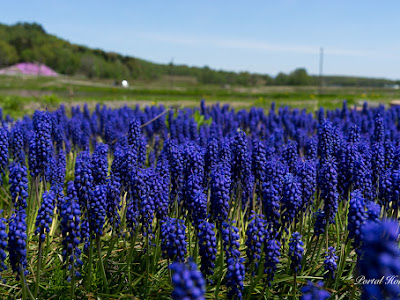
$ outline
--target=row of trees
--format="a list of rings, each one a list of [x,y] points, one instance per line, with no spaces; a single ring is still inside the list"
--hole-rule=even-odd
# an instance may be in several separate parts
[[[18,23],[11,26],[0,24],[0,68],[19,62],[37,62],[45,64],[62,74],[69,75],[81,75],[91,78],[105,78],[116,79],[127,78],[153,80],[167,75],[195,77],[201,84],[238,85],[250,86],[257,85],[318,85],[318,77],[310,76],[304,68],[299,68],[288,74],[280,73],[275,77],[267,75],[244,72],[230,72],[213,70],[206,66],[202,68],[171,64],[167,65],[153,63],[140,59],[98,49],[91,49],[87,47],[70,43],[53,35],[47,34],[41,25],[34,23]],[[388,80],[380,80],[367,78],[345,77],[332,76],[324,78],[325,84],[348,86],[382,86],[396,83]]]

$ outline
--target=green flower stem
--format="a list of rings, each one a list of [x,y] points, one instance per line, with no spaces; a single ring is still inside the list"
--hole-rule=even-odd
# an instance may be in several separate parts
[[[172,276],[170,266],[170,259],[168,258],[167,257],[168,271],[169,284],[172,285]]]
[[[71,272],[71,282],[70,295],[70,299],[73,300],[75,297],[75,262],[72,263]],[[74,248],[72,251],[72,255],[76,255],[75,254]]]
[[[42,263],[43,245],[43,244],[41,237],[42,233],[43,235],[44,230],[42,229],[39,236],[39,241],[38,256],[36,280],[35,287],[35,289],[34,294],[36,299],[37,297],[39,292],[40,276],[41,269]]]
[[[224,257],[224,253],[222,235],[222,231],[220,228],[219,233],[220,247],[219,266],[220,269],[218,281],[215,291],[215,298],[218,299],[219,290],[222,280],[223,275]]]
[[[99,258],[99,262],[101,271],[101,275],[103,280],[103,282],[105,286],[106,292],[109,293],[109,288],[106,274],[103,262],[101,251],[101,247],[100,236],[98,236],[100,235],[96,236],[96,242],[97,250]]]
[[[349,254],[351,250],[351,244],[349,239],[347,238],[345,245],[342,248],[338,266],[338,270],[335,283],[335,291],[337,288],[343,272],[346,259]]]
[[[132,277],[131,279],[132,266],[133,252],[134,254],[135,245],[139,229],[140,228],[136,228],[135,234],[131,239],[130,249],[128,261],[128,280],[130,284],[131,286],[132,284]]]
[[[199,249],[197,233],[197,229],[195,227],[194,234],[194,242],[195,244],[193,253],[193,257],[194,261],[196,264],[197,265],[198,258],[199,254]]]
[[[146,267],[145,292],[145,298],[148,299],[149,293],[149,275],[150,277],[149,271],[150,263],[149,254],[150,250],[149,237],[149,233],[147,233],[146,236]]]
[[[251,299],[252,291],[253,291],[255,282],[254,282],[252,274],[255,266],[254,265],[254,260],[251,264],[250,269],[250,287],[249,287],[247,295],[247,299]]]
[[[294,272],[293,285],[293,300],[297,299],[296,298],[297,282],[297,274],[298,273]]]
[[[110,256],[118,239],[118,236],[112,236],[108,243],[108,248],[106,256],[104,262],[105,268],[108,269],[108,264]]]
[[[89,292],[90,291],[91,283],[92,272],[93,258],[93,242],[91,236],[89,240],[90,245],[89,247],[88,264],[88,275],[86,279],[86,288]]]
[[[151,266],[150,271],[153,273],[157,271],[157,267],[160,259],[161,253],[161,247],[154,247],[154,250],[153,255],[151,261]],[[156,227],[155,238],[155,243],[156,245],[160,245],[161,241],[160,240],[160,226],[158,226]]]
[[[27,299],[27,286],[26,288],[27,283],[26,283],[24,271],[22,267],[21,268],[21,272],[20,270],[21,275],[22,289],[22,299],[25,300]]]
[[[322,247],[324,243],[324,242],[322,239],[319,243],[318,251],[316,256],[314,260],[313,258],[313,264],[311,269],[312,271],[315,270],[315,267],[319,260]]]
[[[22,285],[22,292],[23,296],[22,299],[25,300],[26,300],[29,295],[30,300],[34,300],[38,299],[34,297],[29,288],[27,284],[24,272],[24,269],[21,268],[20,275],[21,275]]]
[[[191,240],[191,227],[189,218],[187,218],[186,221],[186,225],[188,232],[188,251],[189,257],[192,256],[191,247],[192,247]]]
[[[122,203],[122,207],[121,209],[122,213],[121,228],[125,228],[126,222],[126,216],[127,206],[128,206],[126,202],[127,192],[125,192],[123,196]]]

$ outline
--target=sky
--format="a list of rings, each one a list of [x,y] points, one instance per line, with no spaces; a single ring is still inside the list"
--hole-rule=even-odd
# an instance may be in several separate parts
[[[247,71],[275,76],[280,72],[287,73],[297,68],[304,68],[311,74],[318,74],[320,49],[323,48],[323,75],[349,75],[395,79],[400,79],[400,20],[398,16],[400,9],[400,1],[316,0],[281,0],[277,1],[263,0],[237,1],[233,0],[169,1],[154,0],[144,1],[93,1],[89,0],[47,1],[42,0],[28,1],[24,0],[12,1],[0,0],[0,23],[11,24],[18,22],[36,22],[42,25],[47,32],[68,40],[70,42],[133,56],[159,63],[185,64],[195,66],[232,71]]]

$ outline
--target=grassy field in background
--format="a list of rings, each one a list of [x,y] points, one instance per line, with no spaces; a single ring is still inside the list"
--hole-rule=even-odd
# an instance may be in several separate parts
[[[400,99],[400,90],[385,88],[357,88],[323,87],[322,93],[318,93],[318,87],[257,86],[253,87],[204,85],[197,84],[194,79],[182,77],[168,77],[155,81],[140,81],[130,82],[130,88],[125,88],[113,85],[113,81],[108,80],[91,80],[74,77],[61,76],[56,78],[29,76],[2,76],[0,78],[0,105],[3,109],[5,114],[9,114],[13,117],[19,117],[26,113],[30,113],[36,109],[53,109],[63,102],[68,106],[87,103],[92,108],[97,103],[106,104],[114,107],[124,105],[133,106],[137,104],[142,105],[155,104],[193,106],[197,105],[202,98],[209,104],[218,102],[227,103],[237,108],[248,108],[255,106],[269,108],[273,100],[278,106],[287,105],[292,107],[305,108],[314,112],[320,106],[332,109],[340,106],[345,98],[350,106],[361,105],[365,100],[374,105],[381,103],[386,104],[395,99]]]

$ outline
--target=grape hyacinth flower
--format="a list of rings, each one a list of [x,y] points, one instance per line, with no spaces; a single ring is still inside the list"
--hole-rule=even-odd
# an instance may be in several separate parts
[[[298,222],[296,217],[299,212],[299,208],[301,204],[301,187],[296,177],[295,177],[289,172],[284,178],[283,193],[281,202],[283,207],[281,209],[283,212],[281,216],[282,222],[282,228],[284,228],[286,232],[288,232],[288,228],[292,223],[293,221]]]
[[[8,235],[6,231],[7,224],[6,226],[7,220],[4,218],[0,218],[0,281],[1,279],[1,274],[3,271],[8,269],[6,263],[5,265],[5,261],[7,257],[7,255],[5,251],[7,248],[7,243]],[[6,283],[5,279],[3,279],[3,283]],[[3,212],[1,209],[0,214]]]
[[[192,221],[193,223],[197,223],[198,221],[206,218],[207,212],[207,199],[202,187],[203,186],[201,180],[199,176],[195,174],[191,174],[187,179],[185,187],[185,194],[186,196],[183,203],[183,207],[188,211],[188,216]]]
[[[10,147],[11,153],[11,157],[12,157],[14,162],[19,162],[24,164],[25,163],[24,142],[24,130],[23,132],[21,121],[17,121],[11,130]]]
[[[62,188],[64,185],[65,178],[66,174],[66,155],[64,150],[62,149],[60,149],[57,157],[57,161],[55,171],[53,175],[53,182],[51,182],[52,185],[56,184],[60,186],[62,190]]]
[[[218,162],[218,157],[219,149],[218,140],[215,138],[211,138],[208,142],[206,147],[205,160],[205,164],[204,169],[206,177],[208,178],[211,172],[217,164]]]
[[[46,233],[50,232],[50,227],[52,223],[52,219],[54,212],[55,195],[53,191],[45,191],[42,196],[42,203],[37,215],[36,222],[35,224],[36,228],[35,234],[40,234],[40,238],[42,242],[44,241],[46,237]]]
[[[339,161],[338,180],[338,184],[340,195],[341,200],[346,200],[348,197],[349,191],[353,184],[355,179],[356,169],[356,162],[362,155],[359,153],[357,145],[352,143],[348,143],[344,148],[343,152]]]
[[[5,127],[1,127],[0,130],[0,184],[2,184],[2,178],[1,174],[4,175],[5,173],[6,168],[8,164],[8,157],[9,139],[9,135],[8,131]]]
[[[324,282],[320,281],[315,285],[310,281],[308,281],[307,285],[302,288],[301,291],[303,295],[300,298],[300,300],[326,300],[330,297],[330,293],[327,291],[323,289],[323,283]]]
[[[108,172],[108,162],[107,158],[108,152],[108,145],[106,144],[98,143],[93,153],[91,163],[92,161],[92,167],[93,167],[92,171],[93,179],[95,184],[105,184]]]
[[[29,151],[30,169],[32,176],[42,176],[44,175],[53,154],[53,145],[51,137],[52,127],[52,122],[50,113],[47,111],[44,112],[40,111],[35,111],[33,118],[33,122],[34,136],[33,134]]]
[[[316,138],[310,138],[307,142],[305,148],[305,153],[304,155],[307,160],[313,160],[317,158],[317,142]]]
[[[212,171],[211,188],[210,205],[211,219],[216,221],[219,225],[220,224],[227,219],[229,210],[230,192],[230,173],[229,168],[225,164],[221,163]]]
[[[298,161],[299,157],[297,151],[298,145],[296,141],[292,141],[290,140],[285,146],[282,154],[282,158],[289,168],[289,172],[293,174],[295,174]]]
[[[253,263],[255,265],[252,269],[252,276],[254,276],[255,272],[258,268],[258,264],[261,258],[262,246],[267,237],[267,232],[266,223],[264,219],[263,220],[264,216],[260,215],[252,215],[250,218],[250,222],[247,227],[246,234],[247,237],[246,242],[247,249],[246,252],[248,259],[247,265],[248,269]]]
[[[334,141],[333,134],[333,128],[332,123],[328,120],[323,120],[318,129],[318,154],[321,158],[321,160],[325,160],[329,156],[333,155],[334,151],[333,146]]]
[[[84,263],[80,259],[81,250],[79,246],[81,242],[81,212],[74,183],[71,180],[68,184],[67,193],[63,206],[60,212],[61,222],[60,227],[63,239],[62,243],[63,249],[62,253],[63,259],[63,268],[67,268],[68,271],[74,270],[74,276],[78,277],[82,276],[78,270],[78,267]],[[67,276],[67,280],[71,281],[71,274]]]
[[[240,257],[240,253],[239,248],[240,248],[240,244],[239,239],[240,241],[239,231],[238,229],[235,225],[234,227],[235,221],[231,221],[231,223],[228,219],[228,222],[224,221],[222,223],[221,233],[225,252],[226,252],[227,256],[231,256]]]
[[[252,173],[253,173],[255,177],[255,181],[259,181],[261,183],[264,181],[265,177],[265,165],[267,160],[266,157],[266,152],[265,147],[263,142],[257,139],[253,140],[252,162]]]
[[[222,138],[220,142],[219,154],[220,162],[227,166],[229,172],[231,172],[232,157],[232,153],[230,145],[230,140],[227,138]]]
[[[169,206],[169,191],[170,179],[169,164],[167,159],[160,158],[157,163],[156,172],[154,197],[159,201],[155,201],[156,209],[156,216],[158,220],[162,220],[168,216]]]
[[[138,168],[137,171],[132,173],[132,177],[129,194],[130,198],[128,203],[129,217],[129,222],[130,226],[134,224],[134,222],[139,221],[141,225],[141,231],[145,237],[148,233],[152,235],[152,222],[154,215],[155,206],[154,199],[155,187],[154,183],[156,175],[153,168],[141,169],[143,168]]]
[[[348,217],[348,228],[349,233],[348,235],[349,239],[353,239],[353,246],[357,251],[361,241],[361,228],[366,218],[365,205],[365,201],[362,196],[361,191],[357,190],[352,192],[350,197]]]
[[[231,146],[232,148],[232,176],[231,183],[235,189],[239,186],[236,185],[239,184],[244,188],[245,185],[251,171],[251,158],[249,155],[247,145],[247,140],[245,132],[239,129],[235,136],[234,141]]]
[[[226,285],[228,288],[228,299],[242,299],[243,297],[242,293],[244,288],[243,282],[245,278],[245,273],[244,258],[233,256],[228,256],[226,260],[227,268],[226,280],[227,279]]]
[[[274,276],[277,269],[277,266],[279,262],[279,259],[281,255],[280,251],[281,243],[276,239],[271,239],[266,242],[266,243],[264,247],[265,256],[264,271],[267,275],[267,282],[270,287],[273,280],[274,280]]]
[[[75,178],[74,182],[82,212],[86,212],[87,209],[89,209],[89,200],[91,191],[93,187],[93,176],[92,172],[93,168],[89,151],[83,151],[78,154],[76,159],[75,168]]]
[[[381,221],[379,220],[381,209],[380,205],[374,202],[370,201],[369,201],[366,206],[367,208],[367,221],[369,221],[378,223]]]
[[[380,178],[379,187],[378,200],[379,198],[379,204],[387,208],[389,204],[392,199],[392,185],[393,187],[392,180],[392,169],[389,169],[384,172]]]
[[[107,219],[113,233],[115,232],[119,232],[120,223],[121,223],[120,217],[120,213],[121,206],[120,202],[121,184],[115,176],[111,176],[107,181],[106,194],[106,205]]]
[[[325,257],[324,264],[324,268],[327,273],[323,276],[327,279],[333,279],[335,278],[334,275],[337,268],[337,262],[338,257],[336,254],[336,250],[333,246],[329,247]]]
[[[145,161],[146,157],[146,148],[145,144],[143,150],[143,140],[140,128],[140,124],[137,119],[133,119],[130,124],[129,126],[128,137],[128,142],[133,159],[133,163],[138,166],[142,166]]]
[[[141,227],[143,236],[152,235],[152,224],[154,216],[155,206],[155,193],[154,195],[155,190],[156,174],[153,168],[146,168],[142,175],[144,186],[143,185],[144,190],[142,192],[140,196],[140,222],[143,226]]]
[[[17,273],[16,278],[18,281],[23,271],[24,277],[30,273],[27,269],[27,251],[26,247],[27,235],[26,214],[25,209],[19,207],[11,217],[9,221],[8,246],[9,258],[10,264],[14,273]]]
[[[321,192],[320,198],[324,200],[324,209],[325,215],[327,219],[330,224],[334,224],[335,220],[335,216],[337,211],[338,205],[338,191],[337,187],[338,183],[338,178],[336,162],[332,156],[330,156],[323,161],[319,173],[318,185]]]
[[[310,210],[310,206],[313,204],[313,200],[316,188],[316,170],[314,161],[306,160],[300,164],[297,172],[298,174],[302,192],[302,198],[301,207],[303,212],[307,212]]]
[[[398,299],[400,292],[400,286],[393,281],[388,283],[389,278],[395,278],[400,272],[400,251],[398,245],[398,240],[399,234],[397,221],[393,220],[379,223],[367,222],[362,229],[361,257],[358,262],[359,274],[363,275],[367,284],[362,285],[363,292],[362,293],[361,300],[376,299]],[[379,279],[383,276],[388,284],[371,284],[366,281],[370,279]]]
[[[262,198],[263,202],[263,211],[266,217],[268,224],[268,228],[271,232],[275,233],[279,231],[281,214],[280,213],[280,196],[278,191],[275,187],[275,183],[271,181],[263,182],[263,194]]]
[[[395,148],[391,140],[387,139],[386,139],[384,143],[385,161],[385,169],[389,169],[392,167],[394,155]]]
[[[9,167],[10,172],[9,177],[10,191],[11,195],[11,199],[14,204],[15,208],[22,208],[24,209],[28,206],[26,201],[28,197],[28,187],[27,168],[19,163],[12,163]]]
[[[132,198],[127,204],[126,219],[126,223],[127,229],[128,229],[131,236],[135,236],[134,235],[138,226],[139,216],[140,218],[139,208],[137,203]]]
[[[197,266],[193,261],[189,260],[187,264],[175,262],[168,267],[173,271],[172,280],[173,290],[171,295],[172,299],[177,300],[205,300],[205,281],[200,271],[197,270]]]
[[[179,219],[171,218],[167,218],[161,222],[161,246],[162,254],[163,258],[167,258],[171,260],[179,262],[183,262],[185,258],[187,252],[186,231],[186,227],[183,220]]]
[[[226,284],[229,289],[228,293],[228,297],[232,299],[242,299],[243,286],[243,282],[245,275],[245,268],[244,264],[245,260],[240,257],[240,250],[239,252],[240,242],[239,244],[240,237],[238,232],[238,228],[234,226],[234,222],[229,222],[222,221],[222,229],[221,231],[224,248],[226,256],[226,263],[228,267],[227,276],[227,282]]]
[[[304,250],[303,246],[304,244],[301,240],[301,235],[297,232],[293,232],[291,240],[290,238],[289,247],[289,255],[291,259],[291,268],[296,274],[302,268],[301,263],[302,258]]]
[[[106,189],[106,185],[97,185],[91,195],[89,203],[88,217],[89,221],[89,226],[91,235],[95,235],[97,237],[102,235],[105,222],[106,210],[107,200]]]
[[[371,166],[371,162],[372,158],[368,149],[363,150],[363,155],[359,155],[355,163],[355,168],[354,181],[353,186],[354,190],[359,189],[361,190],[363,195],[366,200],[371,200],[375,195],[373,184],[373,176]]]
[[[325,232],[327,221],[327,219],[323,210],[318,210],[314,215],[315,220],[314,227],[314,235],[318,237],[322,234],[326,233]]]
[[[203,274],[205,278],[209,275],[213,275],[214,273],[215,264],[217,251],[217,241],[214,229],[215,225],[206,221],[207,220],[202,220],[198,226],[198,234],[199,252],[201,259],[200,269]]]
[[[90,230],[88,212],[90,207],[89,203],[92,191],[93,185],[92,165],[91,162],[90,153],[87,151],[83,151],[78,154],[76,159],[75,168],[75,178],[74,182],[79,202],[80,207],[83,217],[81,226],[82,234],[82,240],[84,244],[84,250],[86,251],[90,244]]]
[[[171,140],[166,140],[164,148],[166,152],[170,167],[171,182],[170,203],[173,203],[181,197],[181,194],[184,183],[184,178],[183,174],[184,170],[184,162],[182,153],[180,149],[177,145],[175,141]]]
[[[375,119],[375,123],[374,132],[372,137],[372,141],[376,143],[383,144],[384,142],[385,130],[384,125],[384,121],[382,117],[378,114],[376,118]]]

